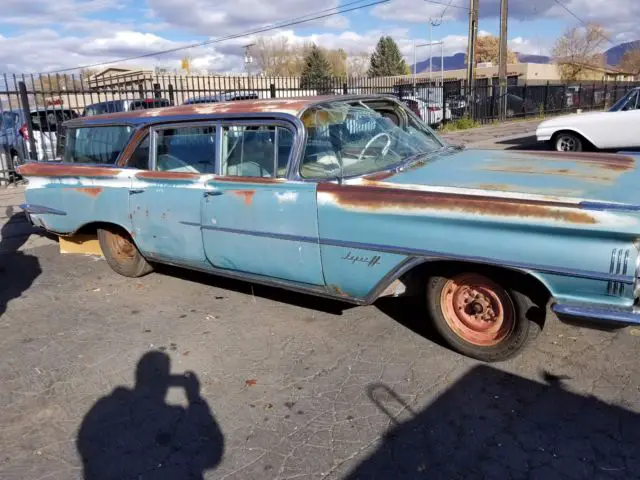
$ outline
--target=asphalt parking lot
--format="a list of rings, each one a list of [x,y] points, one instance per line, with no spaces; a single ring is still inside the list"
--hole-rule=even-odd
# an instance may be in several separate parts
[[[136,281],[115,275],[102,259],[83,255],[61,255],[55,241],[32,231],[14,206],[22,201],[20,189],[0,189],[0,460],[0,479],[132,478],[132,472],[145,472],[137,478],[162,479],[202,478],[211,479],[621,479],[640,478],[640,329],[603,331],[563,324],[550,314],[541,337],[524,355],[503,364],[484,365],[442,348],[426,321],[421,301],[389,299],[368,307],[353,307],[329,301],[167,267]]]

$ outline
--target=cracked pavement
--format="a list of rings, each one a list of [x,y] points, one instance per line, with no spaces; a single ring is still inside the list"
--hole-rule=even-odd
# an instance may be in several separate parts
[[[4,215],[0,259],[0,451],[0,479],[83,479],[83,461],[94,469],[86,478],[320,479],[621,479],[640,478],[640,367],[636,358],[640,345],[640,328],[602,331],[564,324],[550,316],[540,337],[526,353],[504,364],[484,365],[443,348],[426,322],[420,301],[389,299],[368,307],[357,307],[168,267],[141,279],[128,279],[113,273],[102,259],[81,255],[60,255],[54,241],[12,232],[30,233],[20,215]],[[20,194],[0,189],[0,215]],[[139,368],[149,352],[153,352],[151,369]]]

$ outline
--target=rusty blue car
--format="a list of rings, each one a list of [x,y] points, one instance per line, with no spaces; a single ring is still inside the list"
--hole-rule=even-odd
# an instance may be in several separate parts
[[[32,223],[60,236],[95,232],[107,262],[119,274],[138,278],[163,263],[364,305],[388,296],[421,295],[426,308],[413,312],[422,321],[431,323],[450,347],[465,355],[486,361],[501,361],[522,351],[543,327],[549,307],[561,318],[595,321],[615,328],[640,322],[638,295],[640,216],[638,158],[628,154],[491,151],[464,149],[447,144],[396,99],[388,96],[365,95],[253,100],[179,106],[74,119],[64,125],[64,151],[58,162],[26,163],[18,172],[28,179],[24,209]]]

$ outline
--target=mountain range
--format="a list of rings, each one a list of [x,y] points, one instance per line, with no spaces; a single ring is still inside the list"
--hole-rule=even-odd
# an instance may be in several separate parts
[[[604,53],[607,64],[613,66],[619,65],[625,52],[636,48],[640,48],[640,40],[631,42],[623,43],[609,49]],[[450,56],[443,57],[444,70],[454,70],[466,68],[465,58],[466,54],[461,52]],[[551,57],[542,55],[533,55],[516,53],[519,63],[534,63],[547,64],[551,63]],[[429,70],[429,58],[416,64],[418,74]],[[441,71],[441,57],[433,57],[433,71]],[[413,73],[413,65],[411,65],[411,70]]]

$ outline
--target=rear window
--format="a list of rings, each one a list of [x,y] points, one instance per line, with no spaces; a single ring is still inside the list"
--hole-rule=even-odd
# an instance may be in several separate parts
[[[124,101],[109,101],[111,102],[106,102],[90,105],[86,108],[85,115],[90,116],[101,115],[101,114],[121,112],[124,111]]]
[[[141,100],[132,101],[130,105],[129,110],[133,110],[150,109],[155,108],[166,107],[170,105],[169,101],[165,99],[147,99]]]
[[[70,110],[61,110],[58,109],[54,110],[43,110],[31,112],[32,127],[33,131],[50,132],[57,132],[63,122],[77,117],[76,113]]]
[[[19,115],[13,112],[2,112],[0,119],[0,129],[9,129],[18,126],[19,120]]]
[[[105,126],[101,127],[92,127],[68,128],[65,133],[64,162],[75,163],[104,164],[114,164],[121,152],[126,146],[134,128],[130,126]]]

